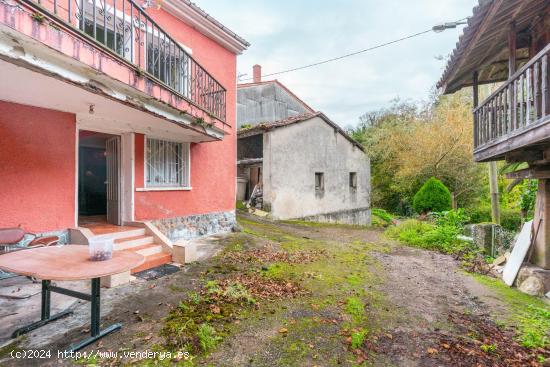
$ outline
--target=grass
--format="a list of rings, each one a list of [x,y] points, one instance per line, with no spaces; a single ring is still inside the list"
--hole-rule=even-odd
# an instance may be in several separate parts
[[[375,208],[373,208],[371,212],[371,216],[372,226],[377,227],[387,227],[393,223],[393,216],[383,209]]]
[[[363,319],[365,315],[365,307],[361,299],[357,297],[350,297],[346,299],[345,309],[346,313],[351,316],[354,323],[360,323]]]
[[[222,338],[218,335],[216,331],[213,327],[206,323],[204,323],[197,329],[197,334],[201,348],[204,352],[208,352],[212,350],[221,342]]]
[[[368,331],[364,329],[362,329],[352,332],[351,337],[351,348],[356,349],[362,346],[366,339],[367,333],[368,335]]]
[[[437,225],[429,222],[421,221],[414,219],[409,219],[396,226],[389,227],[385,232],[386,236],[391,239],[397,240],[409,246],[414,247],[441,252],[441,253],[454,255],[457,254],[466,261],[470,261],[478,255],[480,250],[473,244],[457,239],[460,232],[459,228],[453,225]]]
[[[295,324],[288,325],[288,333],[275,336],[269,343],[270,347],[282,353],[280,358],[274,365],[296,366],[320,364],[311,361],[312,355],[309,346],[304,346],[304,342],[316,335],[339,339],[343,345],[350,336],[354,345],[362,345],[369,334],[367,330],[379,331],[387,327],[389,320],[393,318],[392,309],[386,302],[382,294],[374,289],[380,283],[382,272],[379,264],[372,255],[372,251],[381,252],[390,252],[389,244],[373,244],[360,241],[345,243],[338,241],[322,241],[295,236],[280,226],[266,222],[241,219],[240,223],[247,234],[277,242],[281,249],[291,252],[323,249],[327,254],[315,262],[291,264],[283,262],[264,264],[260,271],[263,276],[297,282],[311,294],[294,301],[293,308],[298,304],[308,308],[315,312],[342,312],[348,315],[350,321],[342,322],[337,325],[339,332],[326,331],[327,325],[321,322],[322,318],[314,317],[302,318]],[[299,221],[284,221],[285,224],[313,227],[335,227],[334,224],[314,223]],[[325,361],[332,361],[333,366],[343,362],[335,356],[333,343],[326,351]],[[278,319],[281,309],[271,316]],[[363,226],[337,226],[359,229]],[[316,354],[322,355],[323,350],[317,350]],[[378,312],[387,308],[390,312]]]
[[[518,341],[524,346],[531,348],[546,348],[550,346],[550,307],[543,301],[539,299],[523,293],[514,288],[509,287],[500,280],[477,274],[469,274],[482,284],[494,290],[503,301],[509,306],[511,313],[505,320],[505,324],[513,326],[517,328]]]
[[[280,220],[279,223],[295,225],[317,228],[332,228],[336,227],[340,228],[361,229],[368,228],[368,226],[362,225],[345,224],[329,223],[319,222],[315,222],[300,220]]]

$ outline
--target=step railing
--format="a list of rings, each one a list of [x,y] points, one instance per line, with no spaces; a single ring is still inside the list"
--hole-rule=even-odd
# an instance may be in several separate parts
[[[71,28],[94,43],[123,61],[132,65],[139,73],[143,73],[222,121],[226,119],[226,89],[213,77],[176,41],[149,16],[142,7],[132,0],[20,0],[38,11],[47,15],[53,20]]]
[[[549,62],[550,44],[549,44],[521,68],[507,81],[494,92],[478,107],[474,109],[474,148],[478,148],[519,132],[549,118],[550,113],[549,78]]]

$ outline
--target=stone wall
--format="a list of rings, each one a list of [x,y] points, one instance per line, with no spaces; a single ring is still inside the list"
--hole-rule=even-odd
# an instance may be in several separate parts
[[[369,225],[371,222],[371,208],[359,208],[357,209],[347,210],[329,213],[315,215],[301,218],[303,220],[316,222],[329,223],[345,224],[356,225]]]
[[[497,257],[496,256],[503,254],[513,246],[514,238],[514,233],[506,230],[500,226],[492,223],[481,223],[477,224],[471,224],[466,226],[464,232],[466,236],[471,237],[474,243],[488,255]]]
[[[236,216],[234,211],[228,212],[221,212],[170,218],[156,220],[152,222],[158,229],[172,241],[187,240],[206,235],[233,231],[232,230],[236,223]]]

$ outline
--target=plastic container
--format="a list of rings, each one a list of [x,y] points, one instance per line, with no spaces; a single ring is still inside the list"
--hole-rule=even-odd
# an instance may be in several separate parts
[[[113,239],[105,239],[89,239],[89,255],[91,261],[103,261],[108,260],[112,258],[113,248]]]

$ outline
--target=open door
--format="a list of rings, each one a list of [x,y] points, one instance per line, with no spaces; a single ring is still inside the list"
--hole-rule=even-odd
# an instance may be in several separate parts
[[[120,139],[119,135],[111,138],[106,141],[106,154],[107,178],[106,182],[107,210],[107,222],[116,225],[121,225],[120,186]]]

